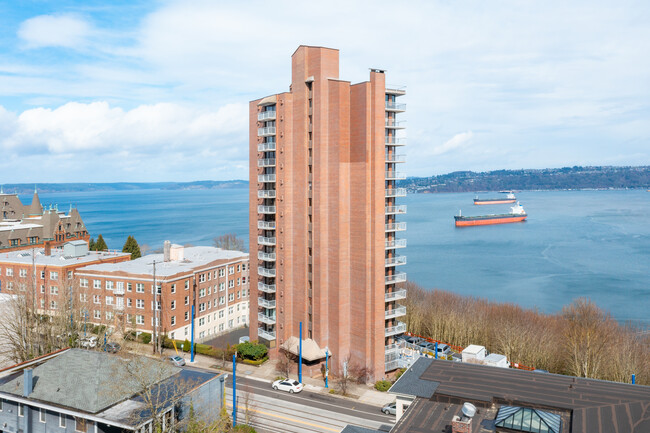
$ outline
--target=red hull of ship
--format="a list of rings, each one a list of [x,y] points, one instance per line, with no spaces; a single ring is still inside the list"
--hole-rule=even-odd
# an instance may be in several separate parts
[[[489,219],[467,220],[456,220],[455,223],[456,227],[469,226],[486,225],[501,224],[519,222],[524,221],[528,216],[517,216],[515,217],[509,217]]]
[[[489,200],[474,200],[474,204],[476,205],[480,205],[501,204],[506,204],[515,203],[516,199],[506,199],[502,200],[493,200],[495,201]]]

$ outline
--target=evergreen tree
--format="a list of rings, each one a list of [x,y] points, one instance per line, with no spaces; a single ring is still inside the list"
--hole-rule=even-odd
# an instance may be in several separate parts
[[[89,251],[95,251],[95,246],[96,244],[94,238],[91,238],[89,242],[89,247],[88,245]]]
[[[96,251],[104,251],[108,249],[107,245],[104,240],[102,235],[100,234],[97,239],[97,240],[94,245],[95,248],[93,249]]]
[[[123,247],[122,252],[126,252],[131,253],[131,260],[141,257],[141,253],[140,248],[137,242],[133,236],[128,236],[128,237]]]

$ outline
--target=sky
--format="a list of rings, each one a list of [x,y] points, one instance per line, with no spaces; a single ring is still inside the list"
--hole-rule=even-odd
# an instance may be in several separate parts
[[[0,0],[0,183],[182,181],[248,179],[248,101],[289,90],[291,55],[301,43],[340,49],[340,78],[354,82],[367,81],[370,67],[387,70],[387,84],[407,87],[406,110],[407,162],[403,170],[410,176],[430,176],[454,171],[559,167],[578,165],[649,165],[650,161],[650,7],[649,1],[554,0],[533,2],[520,0],[338,1],[138,1]]]

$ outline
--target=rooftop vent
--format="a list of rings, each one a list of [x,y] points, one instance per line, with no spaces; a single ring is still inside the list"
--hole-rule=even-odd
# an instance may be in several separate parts
[[[469,402],[465,402],[463,405],[462,410],[463,415],[467,417],[468,418],[473,418],[476,413],[477,410],[475,406]]]

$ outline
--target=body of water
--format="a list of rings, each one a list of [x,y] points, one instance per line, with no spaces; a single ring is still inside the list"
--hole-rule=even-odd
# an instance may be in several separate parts
[[[509,205],[473,206],[474,194],[411,194],[403,202],[408,205],[408,214],[400,219],[408,222],[406,255],[409,263],[403,268],[410,279],[428,288],[437,288],[498,301],[511,302],[546,312],[556,312],[575,298],[588,297],[621,321],[631,321],[646,326],[650,326],[650,193],[640,190],[627,191],[526,191],[516,194],[529,215],[525,223],[459,228],[454,227],[453,217],[461,208],[464,215],[508,212]],[[110,248],[120,249],[128,235],[134,235],[139,243],[159,249],[165,239],[180,244],[211,245],[213,237],[232,232],[248,240],[248,189],[224,189],[220,190],[148,190],[46,194],[41,195],[42,204],[58,203],[60,209],[66,209],[70,203],[77,206],[92,236],[103,235]]]

